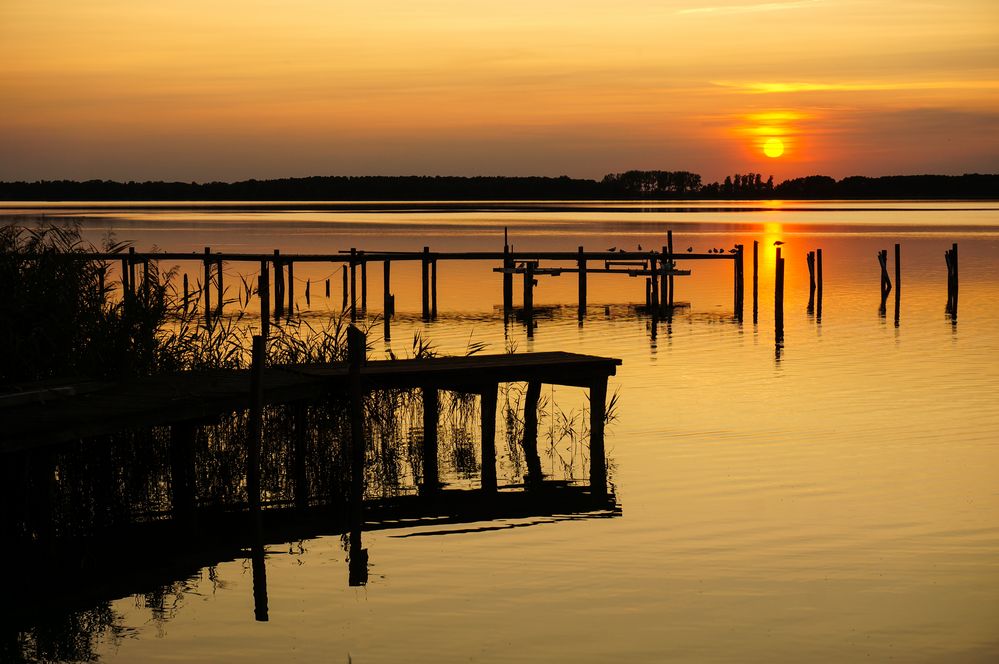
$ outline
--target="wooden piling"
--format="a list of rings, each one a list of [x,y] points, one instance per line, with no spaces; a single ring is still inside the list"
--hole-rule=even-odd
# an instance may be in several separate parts
[[[393,315],[391,297],[391,261],[385,260],[383,263],[383,310],[384,338],[388,342],[391,338],[391,320]]]
[[[425,321],[430,319],[430,296],[429,273],[429,247],[425,246],[423,249],[423,255],[421,263],[422,291],[422,317]]]
[[[205,260],[204,258],[204,284],[203,288],[204,302],[204,314],[206,327],[210,328],[212,320],[211,301],[211,248],[206,246],[204,249]]]
[[[276,249],[274,251],[273,265],[274,273],[273,312],[275,319],[281,318],[284,310],[284,297],[285,293],[283,264],[280,257],[280,251]]]
[[[188,312],[189,306],[189,281],[187,273],[183,273],[183,310],[185,314]]]
[[[645,304],[646,308],[651,309],[652,305],[652,286],[650,278],[646,278],[644,283],[645,287]]]
[[[352,323],[357,321],[357,273],[356,268],[357,264],[356,260],[357,254],[357,249],[351,246],[349,263],[350,275],[350,293],[349,298],[350,318]]]
[[[665,308],[668,301],[668,279],[667,274],[669,270],[669,260],[667,256],[668,250],[667,246],[663,245],[661,248],[662,261],[661,262],[661,271],[659,276],[660,286],[659,292],[660,296],[660,300],[659,304],[660,308]]]
[[[606,411],[607,385],[607,377],[601,377],[593,382],[590,387],[590,488],[592,493],[597,496],[605,496],[607,492],[606,460],[604,435]]]
[[[439,489],[438,452],[438,423],[439,395],[436,387],[426,386],[422,388],[423,406],[423,443],[422,447],[423,483],[420,489],[421,493],[428,494],[433,494]]]
[[[289,317],[293,315],[295,309],[294,286],[294,262],[290,260],[287,263],[287,314]]]
[[[303,511],[308,508],[309,500],[309,488],[307,478],[307,451],[308,431],[307,408],[305,401],[298,401],[293,404],[293,433],[294,437],[293,464],[291,469],[291,475],[294,479],[294,498],[296,510]]]
[[[587,304],[587,261],[584,255],[584,246],[578,246],[578,251],[579,257],[577,258],[578,278],[578,317],[580,321],[584,318]]]
[[[784,316],[784,259],[781,255],[781,250],[779,246],[776,251],[775,282],[775,295],[774,299],[775,315],[775,342],[777,346],[781,346],[783,342]]]
[[[806,256],[806,260],[809,276],[809,298],[807,306],[807,312],[811,314],[814,310],[814,301],[816,288],[815,273],[815,251],[809,251]]]
[[[223,262],[221,258],[216,261],[217,283],[217,298],[218,302],[217,307],[217,316],[222,317],[224,306],[224,293],[223,270]]]
[[[352,525],[359,526],[363,521],[364,476],[366,453],[363,424],[364,418],[363,394],[360,373],[366,354],[366,337],[359,329],[352,325],[347,329],[348,353],[348,385],[351,431],[350,445],[351,455],[351,480],[350,509]]]
[[[348,265],[343,265],[341,269],[342,277],[342,300],[341,311],[346,311],[348,308],[348,295],[349,291],[348,278]]]
[[[438,312],[437,305],[437,260],[433,259],[431,262],[431,317],[435,320],[437,317]]]
[[[672,230],[667,230],[667,257],[669,270],[668,283],[668,298],[667,307],[671,312],[674,306],[674,277],[673,273],[675,265],[673,247],[673,241]]]
[[[481,441],[481,488],[483,492],[494,493],[497,489],[496,460],[495,444],[496,428],[497,398],[498,385],[492,384],[482,390],[480,397]]]
[[[753,267],[752,282],[753,304],[753,320],[754,324],[758,322],[758,311],[759,291],[758,287],[759,283],[758,275],[759,265],[759,242],[754,239],[753,246]]]
[[[894,247],[895,277],[895,300],[894,323],[896,327],[899,325],[900,319],[901,274],[900,257],[901,252],[899,243],[895,243]]]
[[[823,295],[823,274],[822,249],[818,248],[816,251],[816,271],[817,285],[816,312],[817,320],[821,322]]]
[[[195,454],[194,445],[196,428],[192,422],[179,422],[172,425],[170,429],[171,494],[171,506],[175,521],[186,526],[193,525],[195,519],[196,501],[196,487]]]
[[[513,309],[513,275],[512,271],[514,267],[513,255],[508,244],[504,243],[503,272],[503,308],[505,317],[509,316]],[[506,229],[504,233],[506,237]]]
[[[362,315],[366,315],[367,307],[367,262],[364,256],[364,251],[359,251],[361,274],[361,303],[360,308]]]
[[[136,292],[136,274],[135,267],[136,263],[134,246],[129,248],[128,271],[129,292],[130,296],[134,296]]]
[[[659,289],[658,268],[659,262],[654,254],[650,256],[649,265],[649,269],[650,277],[647,282],[648,295],[647,298],[647,306],[654,311],[658,308],[659,302]]]
[[[735,302],[734,306],[736,318],[741,322],[743,318],[744,304],[744,248],[742,244],[735,244],[736,251],[735,255],[733,272],[735,276],[734,295]]]
[[[262,432],[263,390],[263,373],[265,361],[266,346],[264,336],[254,334],[252,344],[252,356],[249,413],[247,444],[247,458],[246,481],[249,508],[258,523],[261,504],[260,483],[260,463]]]
[[[269,265],[267,261],[261,261],[260,270],[260,274],[258,278],[258,294],[260,305],[261,331],[261,336],[266,340],[269,335],[270,314],[269,293],[269,284],[270,280],[269,269]]]
[[[525,485],[530,488],[540,485],[542,478],[540,458],[538,451],[538,406],[540,398],[541,382],[532,381],[528,383],[524,399],[524,424],[522,445],[527,471],[527,475],[525,479]]]
[[[311,307],[311,278],[308,278],[306,283],[305,292],[305,296],[307,307]]]
[[[534,275],[534,270],[535,264],[531,261],[525,262],[523,289],[523,300],[524,316],[529,324],[533,317],[533,303],[534,299],[533,294],[535,280]]]
[[[325,281],[325,296],[328,300],[331,296],[331,280],[332,279],[328,278]]]
[[[254,602],[254,617],[257,622],[267,622],[269,618],[265,555],[262,543],[259,536],[251,547],[251,573],[252,591]]]

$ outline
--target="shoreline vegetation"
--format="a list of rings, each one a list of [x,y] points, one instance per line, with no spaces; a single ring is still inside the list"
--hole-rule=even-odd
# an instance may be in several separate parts
[[[999,199],[999,174],[859,176],[837,179],[820,175],[790,179],[778,183],[757,173],[735,174],[721,182],[703,183],[700,174],[683,171],[631,171],[606,175],[601,181],[562,177],[354,176],[321,176],[228,182],[120,182],[108,180],[72,181],[68,180],[0,182],[0,201],[50,202],[65,201],[146,201],[169,202],[228,201],[424,201],[635,200],[768,200],[772,199],[845,200],[913,199],[918,200],[980,200]]]

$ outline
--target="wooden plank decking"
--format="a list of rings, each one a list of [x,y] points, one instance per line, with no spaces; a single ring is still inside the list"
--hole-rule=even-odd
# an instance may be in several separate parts
[[[0,397],[0,453],[16,452],[106,435],[129,428],[159,426],[210,419],[224,413],[246,409],[250,399],[250,370],[220,370],[163,375],[117,383],[78,393],[48,389],[33,403]],[[480,392],[503,382],[532,382],[589,387],[614,375],[621,360],[563,352],[489,355],[419,359],[366,361],[361,370],[362,381],[367,388],[426,388]],[[265,404],[286,403],[317,398],[325,392],[346,390],[349,365],[270,367],[263,373],[263,395]]]

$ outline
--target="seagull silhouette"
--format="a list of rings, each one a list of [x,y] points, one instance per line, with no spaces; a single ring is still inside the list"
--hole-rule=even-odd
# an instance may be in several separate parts
[[[693,252],[693,247],[688,247],[686,251],[689,252],[687,253]]]
[[[642,251],[642,247],[641,244],[638,244],[637,246],[637,250],[640,251]]]
[[[734,248],[733,248],[729,250],[729,253],[735,254],[738,253],[738,249]]]
[[[784,244],[784,242],[779,240],[777,241],[773,242],[774,246],[779,246]]]
[[[615,246],[608,249],[606,250],[609,252],[615,252],[617,249],[617,247]]]

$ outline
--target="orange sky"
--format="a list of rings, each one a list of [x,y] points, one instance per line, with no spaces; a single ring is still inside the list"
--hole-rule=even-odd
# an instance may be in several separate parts
[[[225,180],[320,174],[474,174],[599,176],[628,168],[692,170],[712,181],[732,172],[760,171],[780,179],[819,172],[839,177],[854,174],[999,172],[999,4],[994,0],[937,1],[801,0],[766,2],[617,0],[512,0],[484,3],[468,0],[349,2],[310,0],[33,1],[2,0],[0,15],[0,179],[75,178]],[[785,152],[769,159],[761,149],[768,138],[779,138]]]

